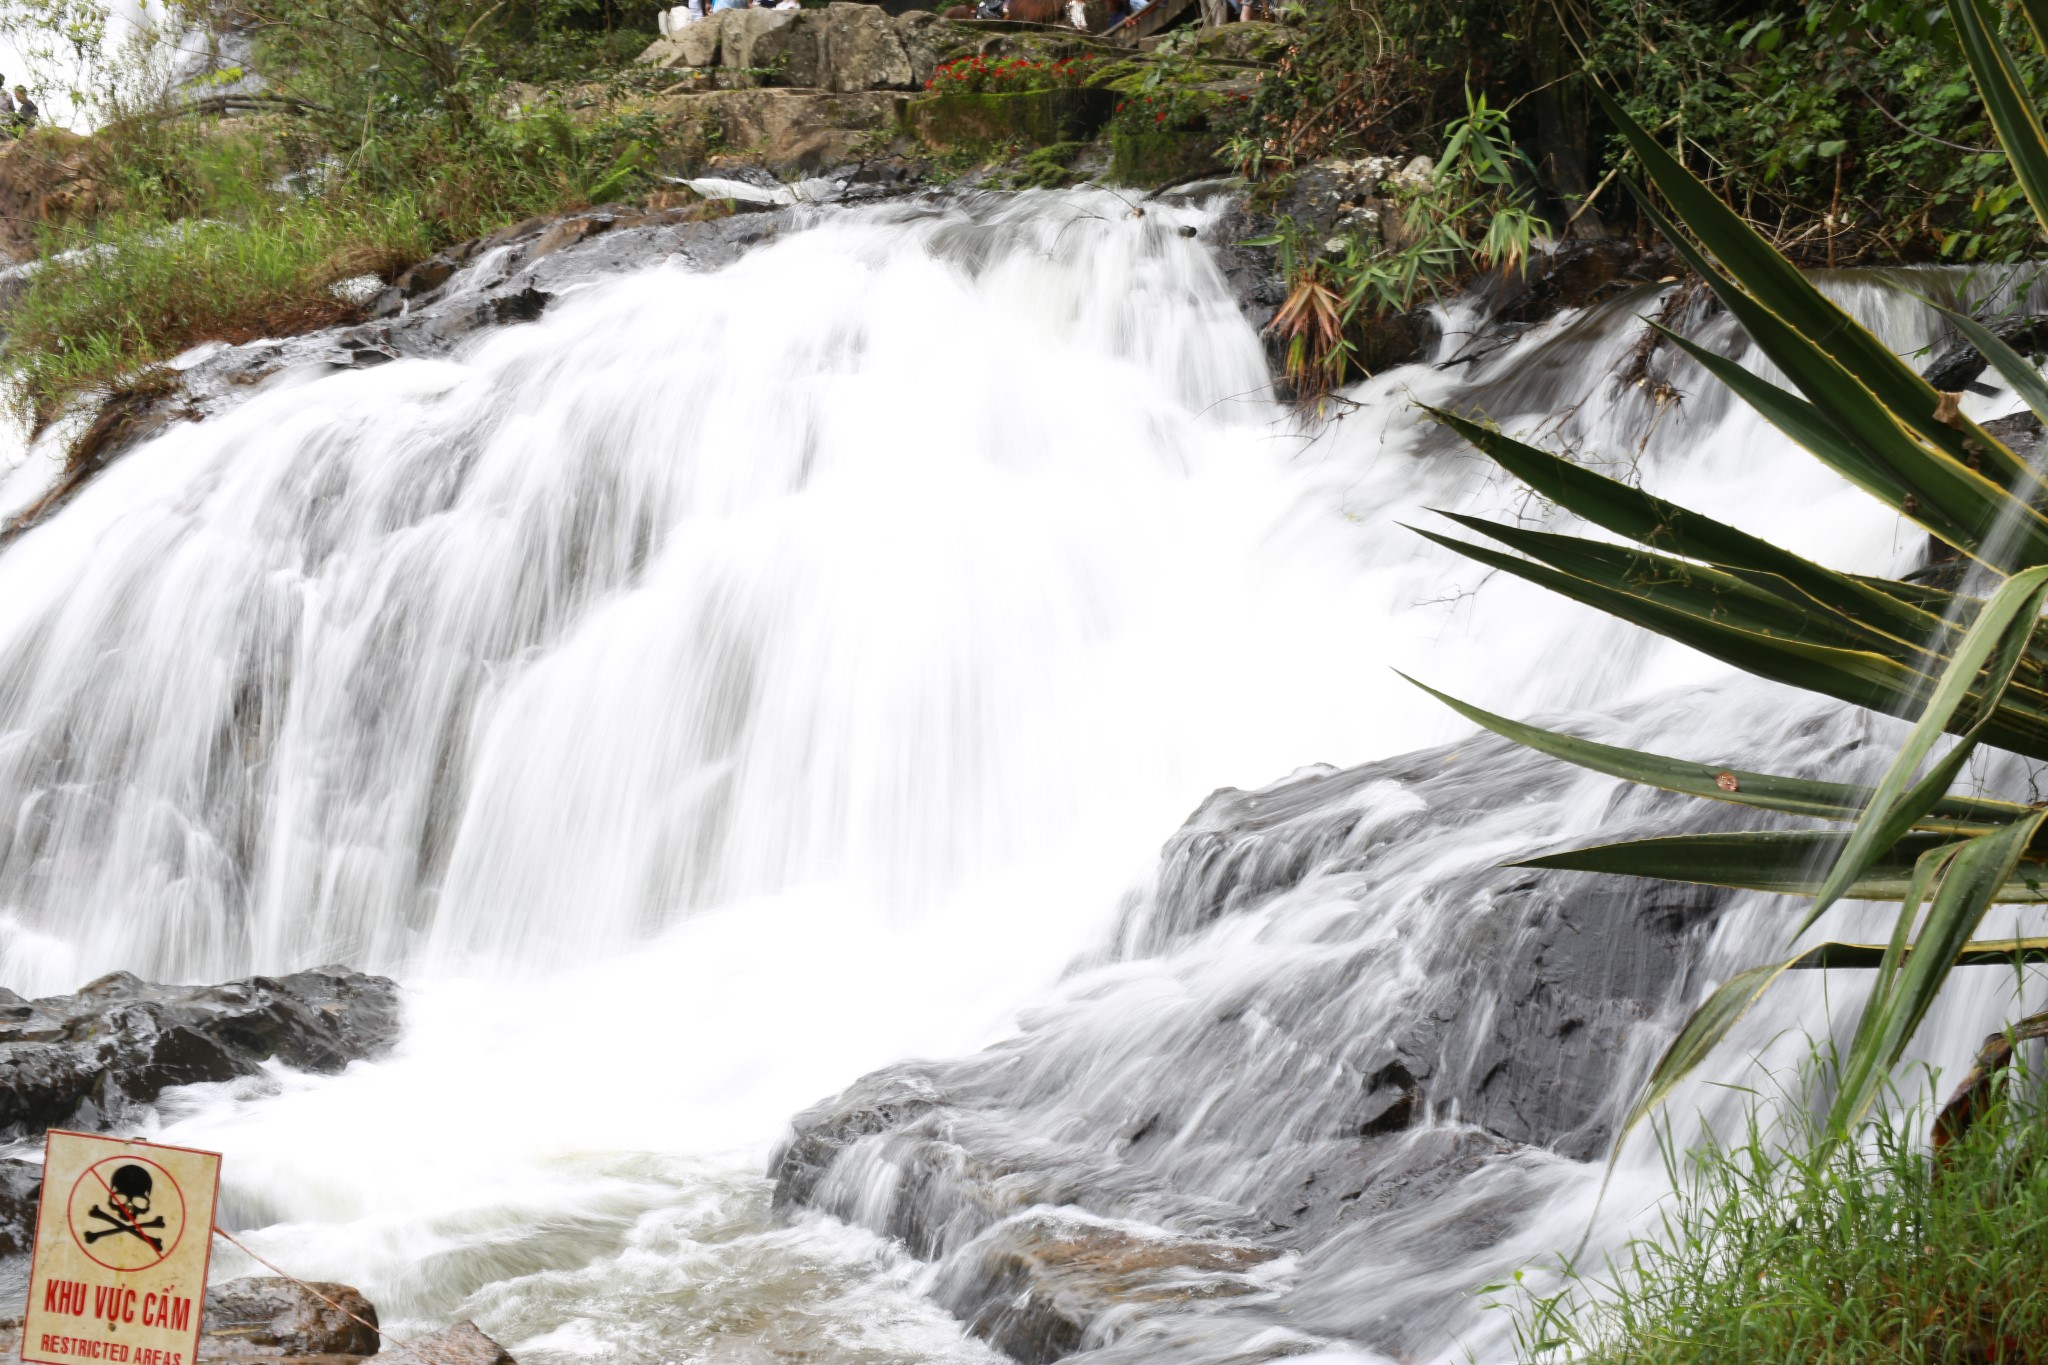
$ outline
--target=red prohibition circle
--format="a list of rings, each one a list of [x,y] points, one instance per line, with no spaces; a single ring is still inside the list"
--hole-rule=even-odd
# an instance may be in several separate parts
[[[160,1264],[174,1253],[181,1241],[186,1222],[186,1202],[181,1188],[168,1171],[158,1163],[144,1156],[124,1154],[105,1158],[89,1166],[74,1183],[67,1207],[67,1224],[76,1245],[93,1262],[118,1273],[134,1273]],[[104,1259],[92,1242],[88,1242],[78,1223],[79,1189],[92,1181],[109,1204],[113,1204],[112,1189],[103,1169],[119,1165],[136,1165],[149,1168],[152,1173],[151,1209],[161,1214],[156,1208],[159,1193],[167,1189],[176,1199],[176,1227],[165,1229],[170,1235],[152,1259],[136,1264],[120,1264]],[[111,1222],[106,1232],[117,1231],[117,1224]],[[118,1219],[118,1210],[112,1217]]]

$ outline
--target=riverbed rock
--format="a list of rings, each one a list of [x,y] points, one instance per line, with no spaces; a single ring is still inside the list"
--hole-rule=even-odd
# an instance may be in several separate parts
[[[201,1360],[269,1360],[283,1357],[340,1356],[363,1357],[379,1352],[378,1311],[357,1289],[343,1284],[318,1282],[304,1284],[280,1277],[244,1277],[208,1287],[205,1298]]]
[[[1092,1218],[1071,1210],[1035,1210],[999,1224],[979,1237],[969,1254],[952,1260],[934,1287],[934,1299],[967,1322],[970,1331],[1023,1365],[1046,1365],[1087,1347],[1104,1325],[1136,1311],[1255,1293],[1254,1271],[1279,1253],[1250,1243],[1178,1236]]]
[[[207,1288],[197,1365],[354,1365],[366,1359],[407,1361],[409,1365],[517,1365],[510,1354],[471,1324],[464,1323],[379,1354],[379,1334],[366,1325],[378,1322],[377,1310],[359,1290],[344,1284],[318,1282],[305,1284],[267,1275],[233,1280]],[[20,1365],[21,1320],[13,1317],[0,1320],[0,1365]],[[349,1312],[365,1322],[352,1322]]]
[[[124,972],[111,973],[70,994],[29,1001],[0,987],[0,1132],[18,1139],[57,1126],[95,1129],[108,1124],[172,1086],[226,1080],[255,1073],[271,1058],[300,1069],[327,1073],[390,1048],[400,1028],[398,988],[391,980],[333,966],[280,977],[258,977],[207,987],[156,985]]]
[[[516,1361],[506,1349],[483,1332],[472,1322],[464,1321],[435,1333],[392,1347],[379,1357],[380,1365],[517,1365]]]

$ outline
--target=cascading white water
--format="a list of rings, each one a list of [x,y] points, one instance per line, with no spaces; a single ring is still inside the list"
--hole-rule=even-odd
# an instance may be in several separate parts
[[[790,1113],[898,1057],[959,1055],[1009,1032],[1023,1006],[1105,992],[1065,1040],[1104,1067],[1070,1081],[1079,1108],[1118,1073],[1111,1054],[1163,1018],[1299,966],[1328,921],[1315,904],[1268,906],[1254,925],[1057,982],[1066,964],[1103,943],[1161,840],[1212,787],[1258,785],[1305,762],[1353,763],[1456,737],[1468,727],[1390,674],[1391,666],[1514,714],[1659,697],[1620,734],[1672,753],[1737,752],[1790,693],[1746,683],[1688,697],[1717,666],[1433,549],[1399,526],[1438,508],[1540,515],[1483,461],[1427,434],[1408,400],[1476,402],[1505,425],[1640,465],[1657,491],[1842,566],[1886,571],[1912,559],[1918,538],[1703,384],[1656,420],[1612,379],[1636,333],[1625,308],[1569,319],[1471,367],[1402,370],[1355,393],[1361,407],[1311,437],[1270,402],[1262,354],[1199,238],[1210,212],[1083,191],[832,214],[712,275],[664,267],[598,282],[458,357],[276,385],[216,421],[174,430],[124,458],[0,560],[0,980],[20,991],[68,990],[107,968],[193,981],[341,960],[403,979],[410,1025],[397,1055],[342,1075],[180,1091],[158,1109],[163,1134],[226,1153],[226,1217],[296,1274],[360,1284],[399,1329],[472,1314],[529,1360],[979,1360],[990,1354],[923,1296],[930,1276],[876,1236],[812,1215],[777,1226],[760,1172]],[[1335,1300],[1394,1315],[1421,1280],[1455,1290],[1486,1272],[1353,1250],[1277,1267],[1271,1291],[1326,1340],[1346,1335]],[[1405,886],[1599,828],[1613,784],[1583,779],[1509,817],[1476,847],[1468,830],[1409,851]],[[1495,1262],[1568,1242],[1587,1199],[1587,1167],[1564,1162]],[[1916,312],[1875,284],[1846,295],[1902,346],[1925,340]],[[1718,952],[1731,963],[1772,934],[1762,899],[1728,917]],[[1422,1332],[1438,1351],[1481,1326],[1440,1312]],[[1418,900],[1384,932],[1427,935],[1441,907]]]

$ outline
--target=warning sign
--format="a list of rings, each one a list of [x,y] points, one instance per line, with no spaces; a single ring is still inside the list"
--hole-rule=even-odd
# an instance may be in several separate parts
[[[47,1136],[44,1176],[21,1351],[22,1361],[66,1365],[87,1361],[126,1365],[196,1365],[220,1160],[215,1153],[53,1130]]]

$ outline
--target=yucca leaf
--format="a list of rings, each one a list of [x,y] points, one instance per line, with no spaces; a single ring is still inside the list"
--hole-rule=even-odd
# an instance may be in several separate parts
[[[2036,964],[2048,961],[2048,938],[2027,937],[2015,939],[1970,941],[1953,961],[1955,966],[2010,966],[2016,963]],[[1790,970],[1842,968],[1873,968],[1881,966],[1889,945],[1867,944],[1830,941],[1808,951],[1790,964]],[[1904,954],[1910,956],[1913,947],[1908,943]]]
[[[1654,1066],[1637,1099],[1617,1130],[1614,1150],[1618,1152],[1621,1140],[1641,1119],[1663,1102],[1682,1080],[1705,1060],[1759,997],[1786,971],[1878,966],[1886,950],[1878,945],[1826,942],[1791,957],[1743,971],[1715,990],[1693,1013]],[[1949,959],[1949,965],[2008,965],[2015,961],[2048,962],[2048,938],[1968,942]]]
[[[1910,427],[1911,414],[1889,406],[1851,369],[1713,267],[1653,205],[1643,201],[1644,211],[1692,268],[1703,276],[1760,348],[1826,418],[1829,432],[1806,448],[1855,483],[1959,549],[2003,569],[2048,559],[2048,518],[2006,490],[2020,486],[2031,496],[2042,493],[2037,476],[1996,439],[1972,427],[1967,440],[1943,424],[1931,423],[1954,440],[1937,441]],[[1772,402],[1763,412],[1776,425],[1795,413],[1784,393],[1745,373],[1736,390],[1747,399],[1760,393]],[[1932,406],[1940,401],[1934,390],[1922,383]],[[1987,542],[1995,529],[2002,534],[1996,546]],[[1788,424],[1785,428],[1805,443],[1806,437]]]
[[[1842,1068],[1842,1080],[1829,1122],[1829,1132],[1844,1135],[1869,1108],[1891,1068],[1896,1065],[1989,906],[2001,898],[2023,854],[2048,818],[2048,810],[2039,810],[2005,828],[1967,840],[1941,870],[1934,900],[1890,989],[1872,995]]]
[[[1644,1117],[1664,1101],[1675,1087],[1707,1058],[1754,1003],[1798,959],[1794,958],[1747,969],[1722,984],[1695,1010],[1659,1058],[1637,1098],[1617,1129],[1614,1151],[1618,1154],[1622,1138]]]
[[[1891,462],[1873,458],[1817,406],[1671,330],[1659,327],[1661,333],[1790,439],[1843,474],[1866,491],[1954,544],[1959,538],[1974,542],[1975,532],[1919,497],[1915,489],[1899,475]],[[1909,513],[1907,497],[1915,499]]]
[[[1804,897],[1815,893],[1831,860],[1838,857],[1848,837],[1840,830],[1760,830],[1663,836],[1601,845],[1518,860],[1514,867],[1633,876]],[[1847,893],[1857,899],[1899,900],[1908,893],[1918,859],[1931,849],[1959,844],[1957,836],[1947,833],[1907,833],[1868,862]],[[2048,861],[2031,860],[2022,865],[1993,898],[2003,902],[2030,904],[2048,902]]]
[[[2048,53],[2048,0],[2021,0],[2022,9],[2027,18],[2037,45]]]
[[[1897,638],[1872,631],[1856,619],[1822,609],[1801,594],[1770,592],[1714,566],[1678,559],[1647,550],[1491,522],[1481,518],[1431,508],[1441,516],[1577,578],[1659,602],[1663,605],[1767,635],[1850,649],[1873,649],[1910,666],[1932,666],[1920,651],[1912,650]]]
[[[1836,393],[1832,383],[1812,388],[1800,372],[1816,369],[1800,356],[1809,351],[1823,356],[1908,430],[1959,468],[1975,454],[2000,487],[2024,487],[2029,497],[2044,491],[2036,475],[1973,424],[1954,416],[1943,422],[1940,393],[1874,335],[1821,292],[1750,225],[1628,117],[1604,91],[1593,91],[1655,184],[1706,250],[1719,260],[1740,287],[1713,271],[1701,272],[1747,328],[1751,321],[1734,296],[1745,293],[1778,323],[1777,336],[1751,334],[1811,400],[1826,407],[1839,395],[1845,406],[1833,415],[1854,433],[1853,393]],[[1697,254],[1646,200],[1645,207],[1691,264]]]
[[[2048,137],[2014,61],[1997,35],[1979,0],[1948,0],[1948,7],[1964,55],[2007,158],[2038,219],[2048,224]],[[2039,40],[2043,34],[2031,6],[2027,14]]]
[[[1748,807],[1845,822],[1859,817],[1874,793],[1871,787],[1812,779],[1789,778],[1723,766],[1703,764],[1610,745],[1548,730],[1494,714],[1399,674],[1470,721],[1512,741],[1588,769],[1649,786]],[[1972,834],[1998,827],[2026,814],[2029,808],[2020,804],[1961,797],[1944,797],[1924,817],[1919,828],[1951,834]]]
[[[1664,635],[1750,673],[1891,714],[1908,714],[1933,681],[1932,677],[1874,652],[1839,649],[1761,634],[1679,610],[1641,596],[1583,580],[1516,556],[1410,527],[1432,541],[1475,560]],[[2048,731],[2014,726],[2001,726],[1999,742],[2036,757],[2048,758]]]
[[[1961,638],[1933,693],[1897,756],[1879,783],[1869,809],[1859,823],[1801,927],[1809,926],[1861,876],[1867,863],[1887,847],[1944,794],[1974,745],[1996,716],[1996,704],[2022,658],[2048,598],[2048,565],[2025,571],[2004,582],[1980,610],[1969,631]],[[1974,699],[1976,712],[1954,747],[1916,782],[1914,775],[1942,734],[1956,727],[1964,707]]]
[[[1442,409],[1424,409],[1543,496],[1592,523],[1637,542],[1748,575],[1751,582],[1772,592],[1780,583],[1812,602],[1861,621],[1915,647],[1944,626],[1943,618],[1926,607],[1808,561],[1766,541]]]

